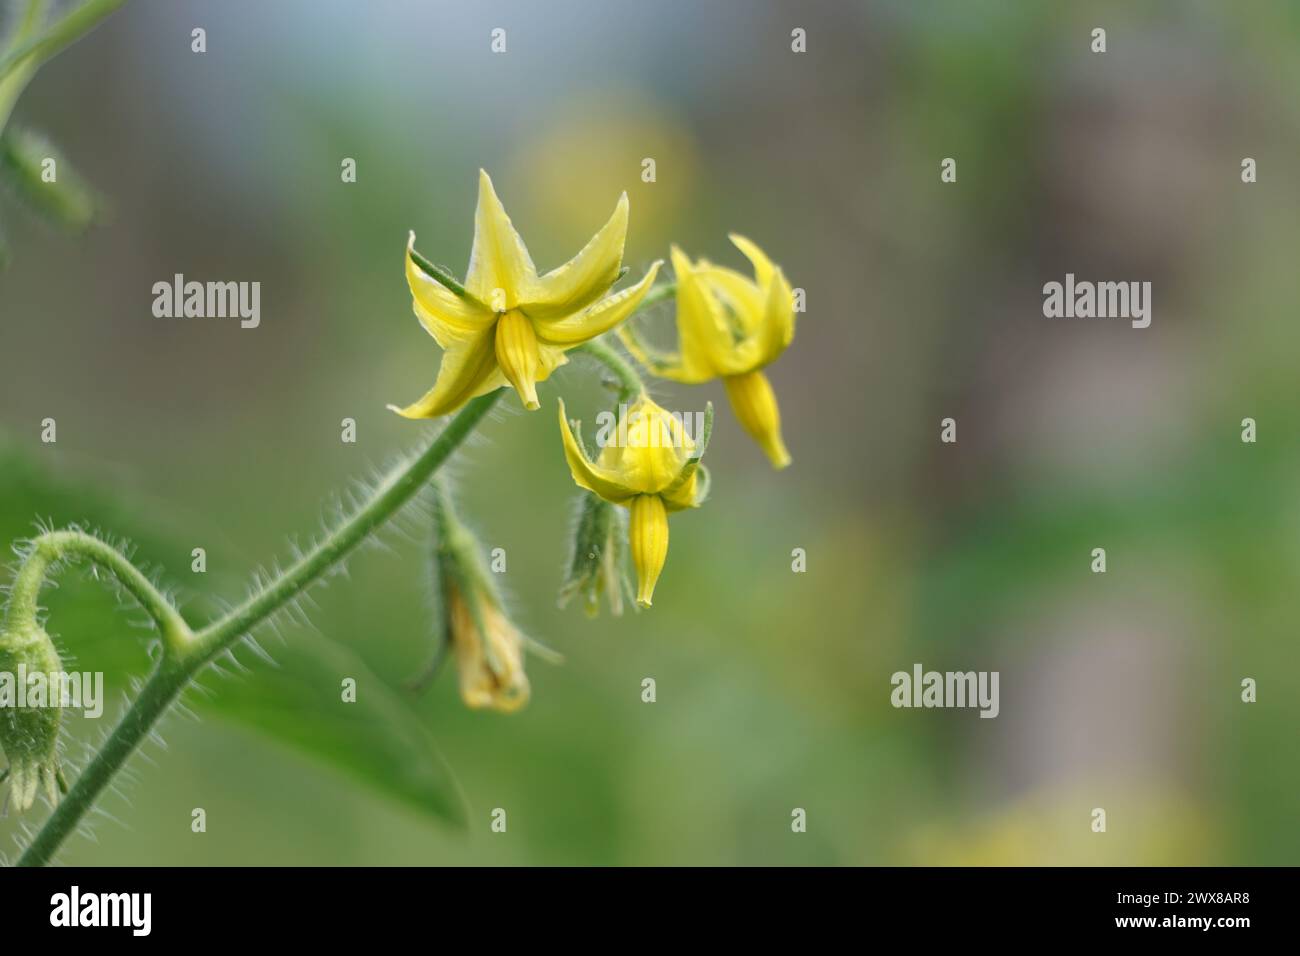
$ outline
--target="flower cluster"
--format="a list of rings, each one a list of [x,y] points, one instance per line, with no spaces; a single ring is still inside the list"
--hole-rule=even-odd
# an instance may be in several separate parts
[[[676,245],[669,251],[676,284],[653,288],[662,262],[655,261],[637,282],[618,292],[630,208],[624,193],[609,220],[571,261],[540,276],[485,172],[481,171],[472,252],[463,284],[416,252],[413,233],[406,248],[405,271],[417,318],[444,351],[436,380],[422,399],[393,411],[409,418],[434,418],[454,412],[472,399],[505,386],[515,389],[525,410],[540,408],[537,387],[578,348],[611,366],[621,390],[615,440],[606,440],[594,456],[584,443],[578,422],[568,420],[562,398],[558,403],[559,432],[565,460],[575,483],[583,490],[568,577],[561,591],[561,604],[580,593],[588,613],[595,614],[602,593],[617,615],[626,588],[621,555],[630,553],[636,573],[636,605],[649,608],[667,558],[670,513],[699,507],[708,495],[709,475],[702,463],[712,425],[711,403],[696,434],[651,398],[636,372],[616,353],[593,340],[614,331],[629,353],[650,375],[691,385],[721,378],[737,419],[778,470],[792,461],[782,438],[777,401],[764,371],[792,342],[794,331],[793,291],[783,272],[754,242],[735,234],[729,238],[751,264],[753,277],[703,259],[693,261]],[[470,706],[512,710],[527,700],[529,685],[522,669],[524,639],[503,612],[500,599],[480,574],[457,575],[457,585],[443,588],[445,624],[459,665],[462,696]],[[646,303],[675,296],[678,349],[667,353],[648,346],[626,322]],[[443,555],[459,568],[474,564],[461,547]]]

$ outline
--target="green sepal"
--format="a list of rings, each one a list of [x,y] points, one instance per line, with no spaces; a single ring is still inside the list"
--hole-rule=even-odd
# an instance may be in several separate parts
[[[706,405],[705,417],[701,437],[676,479],[660,493],[667,498],[683,487],[701,466],[701,460],[707,449],[711,436],[714,414],[712,401]],[[703,497],[697,494],[696,504],[702,502]]]
[[[426,258],[412,247],[408,252],[412,260],[422,272],[442,285],[458,297],[476,304],[486,310],[487,306],[470,293],[452,274],[449,269],[436,265]]]

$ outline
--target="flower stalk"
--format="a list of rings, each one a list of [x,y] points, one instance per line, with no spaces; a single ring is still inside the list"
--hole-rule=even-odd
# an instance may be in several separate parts
[[[87,558],[112,573],[158,624],[164,636],[164,652],[149,680],[105,743],[69,789],[18,861],[21,866],[45,866],[159,719],[203,667],[300,594],[408,503],[496,404],[502,389],[470,401],[448,424],[426,451],[389,475],[372,497],[310,552],[253,597],[195,633],[170,603],[119,551],[92,536],[72,530],[40,536],[17,574],[6,613],[6,624],[37,614],[37,597],[46,575],[60,558]]]
[[[584,343],[576,347],[573,351],[584,354],[601,364],[611,373],[618,387],[618,402],[625,403],[633,401],[645,391],[644,383],[634,366],[601,340],[595,339]]]
[[[62,562],[87,560],[112,574],[156,624],[163,640],[163,653],[151,676],[107,740],[70,786],[59,776],[58,784],[65,794],[21,856],[19,866],[46,866],[158,721],[201,669],[302,593],[411,500],[482,421],[507,390],[501,387],[466,403],[424,452],[393,472],[364,504],[307,554],[245,602],[200,629],[192,629],[165,595],[117,549],[93,535],[74,529],[50,532],[35,538],[13,581],[4,623],[37,618],[41,587]],[[644,390],[637,370],[606,344],[594,339],[575,347],[604,366],[619,383],[620,400],[628,400]],[[11,775],[8,767],[0,773],[0,784]]]
[[[40,65],[87,33],[126,2],[126,0],[89,0],[73,9],[44,31],[40,30],[49,5],[48,0],[29,0],[23,19],[10,45],[0,53],[0,132],[4,129],[15,102]]]

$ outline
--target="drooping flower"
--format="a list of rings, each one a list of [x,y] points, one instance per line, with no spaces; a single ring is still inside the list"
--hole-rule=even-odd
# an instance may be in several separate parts
[[[793,290],[783,273],[752,241],[733,233],[729,238],[752,263],[754,278],[704,260],[694,263],[675,245],[670,253],[677,283],[676,299],[679,352],[667,354],[648,347],[628,326],[618,329],[621,339],[632,354],[655,375],[687,383],[698,383],[721,377],[736,416],[778,469],[791,463],[781,435],[779,410],[775,396],[763,369],[777,359],[794,338]]]
[[[389,407],[408,418],[432,418],[450,413],[472,398],[510,383],[527,409],[539,408],[535,385],[568,361],[564,352],[617,326],[635,310],[655,280],[661,262],[655,262],[638,284],[616,293],[606,294],[620,276],[628,216],[627,194],[622,195],[611,218],[569,263],[539,276],[528,252],[496,194],[488,174],[481,169],[474,241],[464,286],[427,263],[414,251],[414,232],[408,243],[405,266],[416,316],[444,351],[436,383],[420,400],[404,408]]]
[[[558,407],[566,461],[577,484],[609,502],[627,507],[630,515],[629,542],[638,581],[637,604],[649,608],[655,587],[665,563],[668,545],[668,513],[701,505],[708,493],[708,471],[700,465],[712,425],[712,405],[708,406],[698,441],[687,434],[682,417],[670,414],[643,393],[630,407],[621,407],[616,429],[593,463],[582,443],[579,429],[570,427],[562,399]]]
[[[476,595],[467,595],[454,584],[448,594],[449,630],[457,665],[461,697],[469,708],[492,709],[505,713],[514,712],[527,704],[530,694],[530,686],[524,667],[525,638],[505,614],[494,595],[481,591]],[[476,597],[479,603],[476,609],[471,603]]]
[[[461,698],[468,707],[510,713],[522,708],[529,701],[530,685],[525,669],[525,653],[529,647],[554,660],[559,657],[528,637],[511,621],[485,561],[483,545],[456,516],[446,484],[434,478],[433,511],[436,539],[433,570],[440,603],[438,638],[433,660],[425,672],[411,682],[412,689],[421,690],[430,685],[448,651],[455,657]]]

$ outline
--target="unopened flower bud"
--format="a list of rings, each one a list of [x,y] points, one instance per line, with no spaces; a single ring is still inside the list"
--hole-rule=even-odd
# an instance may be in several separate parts
[[[18,813],[32,807],[38,791],[43,791],[52,802],[56,799],[59,768],[57,750],[62,700],[60,695],[62,668],[61,660],[49,636],[34,622],[5,625],[0,630],[0,745],[8,761],[10,801]]]
[[[624,593],[631,595],[631,586],[625,571],[626,523],[624,512],[616,506],[589,492],[583,492],[579,498],[577,520],[574,530],[572,552],[566,577],[559,594],[559,606],[564,607],[575,596],[581,595],[584,609],[589,617],[597,616],[601,595],[605,596],[612,614],[617,616],[622,614]]]

